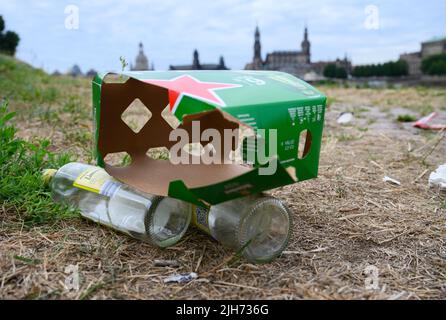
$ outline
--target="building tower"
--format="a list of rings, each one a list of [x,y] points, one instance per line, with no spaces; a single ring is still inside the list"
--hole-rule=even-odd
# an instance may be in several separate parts
[[[140,43],[139,46],[139,52],[136,58],[135,65],[133,66],[131,66],[131,70],[134,71],[144,71],[149,70],[149,62],[146,56],[145,56],[142,43]]]
[[[252,65],[254,70],[258,70],[262,69],[263,63],[261,55],[261,50],[260,33],[258,25],[257,25],[255,30],[255,34],[254,51],[253,63]]]
[[[193,55],[193,61],[192,68],[193,70],[197,70],[200,69],[199,54],[197,50],[198,49],[195,49]]]
[[[254,61],[259,60],[261,61],[261,49],[260,36],[260,32],[258,26],[256,26],[255,33],[254,53]]]
[[[306,59],[306,63],[310,64],[311,62],[311,51],[310,53],[311,46],[310,42],[308,38],[308,30],[307,26],[305,26],[304,35],[304,39],[301,44],[302,49],[302,53],[305,55]]]
[[[220,56],[218,67],[218,69],[222,70],[226,69],[224,58],[223,56]]]

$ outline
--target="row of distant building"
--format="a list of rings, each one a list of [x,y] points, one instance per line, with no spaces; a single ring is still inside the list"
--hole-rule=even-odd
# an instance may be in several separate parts
[[[267,54],[265,59],[262,58],[260,34],[260,31],[257,25],[254,34],[254,52],[252,61],[246,64],[245,70],[273,70],[286,72],[297,76],[306,80],[317,80],[323,78],[323,72],[326,66],[330,64],[334,64],[345,69],[349,74],[352,70],[352,63],[346,56],[342,59],[338,59],[331,61],[324,61],[312,62],[311,57],[311,45],[307,26],[304,30],[304,38],[301,43],[301,51],[276,51]],[[192,64],[182,65],[170,65],[168,70],[228,70],[223,56],[220,56],[218,63],[200,63],[198,50],[194,50],[192,60]],[[144,52],[141,42],[139,52],[134,65],[131,65],[131,70],[140,71],[151,70],[154,68],[149,68],[149,62]]]
[[[420,76],[422,73],[421,67],[423,59],[427,58],[434,55],[442,54],[446,54],[446,37],[442,38],[435,38],[429,41],[423,42],[421,44],[421,50],[416,52],[409,53],[405,53],[400,55],[400,59],[406,61],[409,67],[409,75]]]
[[[297,76],[306,80],[317,80],[322,78],[324,68],[329,64],[335,64],[339,67],[343,67],[349,74],[352,70],[352,62],[346,57],[342,59],[337,59],[333,61],[325,61],[311,62],[311,44],[309,40],[308,27],[304,28],[304,38],[301,43],[301,51],[275,51],[267,54],[265,59],[262,59],[260,36],[260,31],[257,25],[254,35],[254,52],[252,61],[246,64],[245,70],[270,70],[283,71]],[[224,57],[221,55],[217,63],[201,63],[199,56],[199,52],[195,48],[193,55],[191,64],[177,65],[170,65],[168,70],[229,70],[225,63]],[[154,70],[154,65],[149,63],[149,60],[144,52],[144,47],[141,42],[139,45],[139,51],[134,63],[130,63],[130,70],[135,71],[147,71]],[[97,73],[93,69],[83,74],[79,66],[75,65],[69,70],[68,74],[75,77],[82,76],[92,77]],[[55,75],[61,75],[56,70]]]
[[[81,77],[83,76],[93,78],[97,73],[97,71],[93,69],[91,69],[85,73],[83,73],[81,69],[78,65],[74,65],[66,74],[67,75],[75,77]],[[55,76],[60,76],[63,74],[57,70],[52,74]]]
[[[223,56],[221,56],[217,64],[204,64],[200,63],[199,58],[199,54],[197,50],[194,50],[193,56],[193,60],[191,65],[182,65],[174,66],[172,65],[168,68],[171,70],[229,70],[226,66]],[[135,63],[130,63],[130,71],[152,71],[155,69],[153,63],[149,67],[149,61],[147,57],[144,52],[143,44],[141,42],[139,45],[139,52],[135,60]],[[74,65],[66,74],[75,77],[80,77],[84,76],[89,77],[93,77],[96,75],[97,71],[91,68],[87,73],[83,73],[78,65]],[[52,74],[57,76],[62,75],[59,71],[56,71]]]
[[[251,62],[247,63],[245,67],[246,70],[264,70],[281,71],[289,73],[308,81],[315,81],[324,79],[323,74],[327,65],[333,64],[346,70],[347,74],[351,74],[353,70],[352,62],[347,56],[334,60],[313,62],[311,58],[311,44],[307,27],[304,28],[304,32],[303,39],[300,45],[300,50],[292,51],[275,51],[266,54],[265,60],[262,56],[262,49],[260,31],[257,25],[254,34],[253,57]],[[441,38],[430,41],[423,42],[421,46],[421,51],[412,53],[405,53],[400,56],[401,60],[407,61],[410,75],[421,75],[421,64],[423,59],[429,56],[436,54],[446,53],[446,38]],[[200,63],[198,50],[194,50],[192,60],[192,64],[178,65],[170,65],[168,70],[228,70],[223,56],[220,56],[218,63]],[[130,64],[131,71],[139,71],[154,70],[154,66],[149,64],[149,60],[145,54],[143,44],[139,43],[139,51],[134,63]],[[84,76],[79,67],[76,64],[67,74],[74,76]],[[96,75],[96,70],[90,70],[84,75],[90,77]]]

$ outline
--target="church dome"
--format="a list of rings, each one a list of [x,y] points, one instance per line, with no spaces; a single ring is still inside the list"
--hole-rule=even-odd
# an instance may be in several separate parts
[[[139,45],[139,52],[136,58],[135,65],[132,69],[133,70],[139,71],[148,70],[149,68],[149,63],[148,59],[144,53],[143,49],[143,45],[141,42]]]

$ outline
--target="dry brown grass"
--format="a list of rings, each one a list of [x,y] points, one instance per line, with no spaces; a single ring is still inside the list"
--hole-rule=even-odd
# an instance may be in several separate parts
[[[199,232],[191,229],[179,244],[172,248],[160,250],[82,219],[26,229],[15,212],[0,208],[0,298],[104,299],[108,298],[151,299],[435,299],[446,299],[446,195],[426,187],[429,172],[446,161],[446,137],[432,150],[439,138],[437,133],[421,132],[405,124],[396,123],[393,109],[419,113],[414,106],[428,103],[438,112],[446,107],[446,97],[435,90],[414,89],[388,90],[321,88],[335,100],[327,112],[319,178],[271,191],[274,195],[286,201],[293,213],[294,223],[293,235],[286,252],[273,263],[265,265],[251,265],[242,260],[232,265],[224,264],[233,253]],[[64,126],[66,132],[87,131],[92,129],[88,118],[73,126],[66,114],[62,114],[60,123],[51,125],[34,119],[18,122],[24,136],[40,135],[54,139],[54,150],[71,149],[83,160],[90,160],[89,149],[57,128]],[[78,265],[81,276],[80,291],[64,291],[65,269],[69,264]],[[196,271],[201,277],[187,284],[164,284],[162,279],[175,273]],[[377,290],[366,290],[367,266],[375,266],[379,272]],[[335,120],[340,111],[355,110],[355,120],[351,125],[340,127]],[[154,267],[154,259],[173,259],[180,263],[180,268]],[[394,186],[382,181],[385,174],[401,181],[401,186]]]

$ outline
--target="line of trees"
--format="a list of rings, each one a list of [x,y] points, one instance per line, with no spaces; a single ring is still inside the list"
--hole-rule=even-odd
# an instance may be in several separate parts
[[[20,39],[17,33],[16,33],[12,31],[8,31],[4,32],[5,30],[5,22],[2,16],[0,14],[0,52],[10,55],[14,56],[16,52],[16,49],[19,43]]]
[[[446,54],[437,54],[439,55],[434,55],[424,59],[422,63],[421,69],[424,74],[433,75],[446,75]]]
[[[369,65],[357,66],[353,69],[352,75],[355,77],[378,77],[382,76],[395,77],[405,76],[408,75],[409,68],[407,62],[403,60],[399,60],[395,62],[389,62],[382,64],[373,64]]]
[[[399,60],[380,64],[374,64],[357,66],[353,69],[352,74],[355,77],[381,77],[385,76],[390,77],[399,77],[408,75],[409,71],[409,67],[407,62],[403,60]],[[339,79],[347,79],[348,73],[344,67],[333,64],[328,64],[324,69],[323,74],[326,78]],[[426,68],[435,72],[441,72],[446,66],[446,57],[445,60],[439,59],[433,59],[426,62]]]
[[[348,75],[346,69],[342,67],[340,67],[335,64],[328,64],[324,69],[323,74],[326,78],[345,79],[347,79]]]

